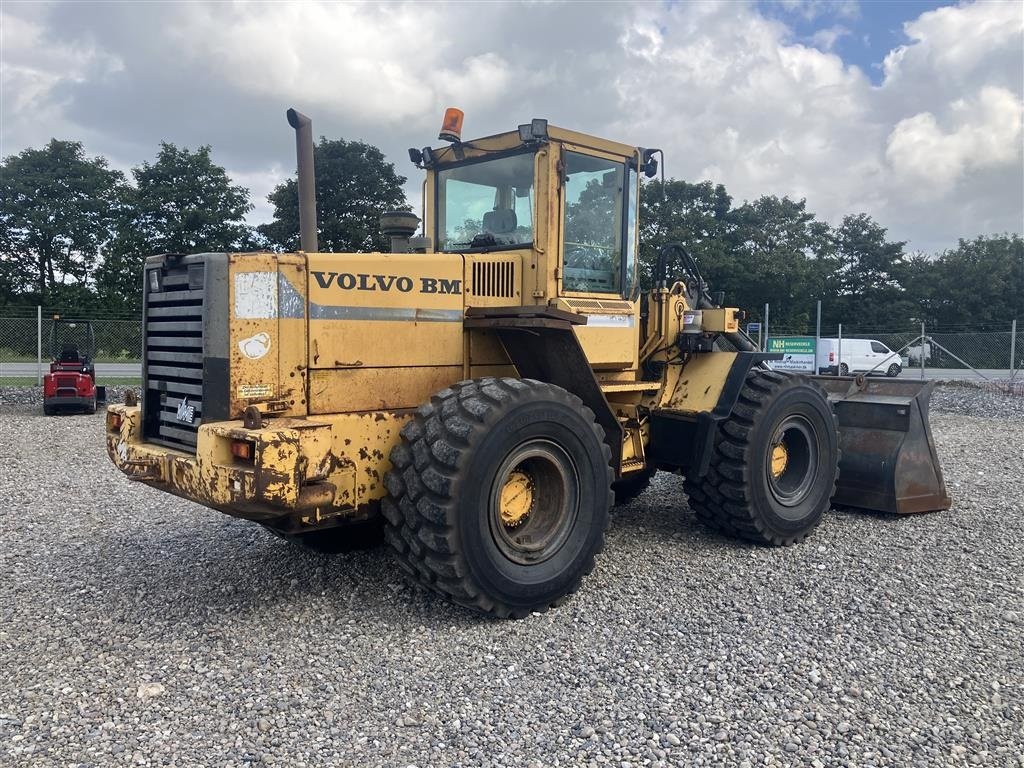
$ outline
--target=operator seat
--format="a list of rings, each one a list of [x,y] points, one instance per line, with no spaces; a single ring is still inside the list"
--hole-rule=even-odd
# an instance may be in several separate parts
[[[58,360],[58,365],[62,370],[71,371],[79,371],[95,380],[95,372],[91,362],[88,356],[82,355],[77,346],[69,343],[63,345]]]
[[[515,211],[510,209],[497,209],[483,213],[482,226],[483,231],[495,235],[512,235],[517,227],[517,219]]]

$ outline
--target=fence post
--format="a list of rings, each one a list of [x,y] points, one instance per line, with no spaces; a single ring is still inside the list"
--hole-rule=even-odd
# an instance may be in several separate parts
[[[1016,332],[1017,320],[1013,318],[1011,325],[1010,354],[1009,362],[1010,370],[1010,379],[1011,381],[1015,379],[1016,372],[1015,363],[1016,337]]]
[[[42,310],[41,306],[37,305],[37,386],[42,386]]]
[[[923,381],[925,377],[925,362],[926,346],[925,325],[922,321],[921,326],[920,345],[919,349],[920,353],[919,357],[920,367],[920,377]],[[930,357],[930,351],[931,345],[928,343],[927,348]]]
[[[842,323],[838,324],[837,345],[837,375],[842,375]]]
[[[820,347],[821,317],[821,300],[817,300],[816,305],[816,330],[815,337],[814,360],[814,367],[813,374],[819,374],[819,364],[818,360]]]
[[[764,338],[764,346],[762,347],[762,351],[767,350],[768,338],[769,305],[767,302],[764,306],[764,317],[763,321],[764,333],[763,340]]]

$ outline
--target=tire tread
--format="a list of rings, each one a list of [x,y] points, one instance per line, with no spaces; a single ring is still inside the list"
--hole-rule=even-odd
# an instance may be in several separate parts
[[[503,603],[486,594],[474,578],[462,553],[457,529],[456,504],[462,483],[468,482],[459,469],[496,419],[516,403],[539,398],[557,400],[579,412],[589,423],[604,452],[608,475],[607,509],[613,505],[611,452],[592,412],[575,396],[551,384],[529,379],[487,377],[459,382],[434,394],[428,403],[421,406],[400,433],[402,441],[392,449],[390,457],[393,468],[384,478],[390,498],[385,500],[386,537],[401,568],[426,587],[456,603],[499,618],[515,618],[552,607],[578,589],[584,576],[594,569],[595,555],[601,551],[609,517],[606,510],[600,542],[563,595],[547,604],[526,607]]]

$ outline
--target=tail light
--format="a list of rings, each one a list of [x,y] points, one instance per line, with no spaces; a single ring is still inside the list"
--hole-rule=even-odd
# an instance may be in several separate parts
[[[830,363],[835,361],[835,353],[831,351],[829,353],[829,361]]]
[[[234,457],[246,462],[251,462],[254,460],[255,446],[253,442],[245,440],[233,440],[231,443],[231,452]]]

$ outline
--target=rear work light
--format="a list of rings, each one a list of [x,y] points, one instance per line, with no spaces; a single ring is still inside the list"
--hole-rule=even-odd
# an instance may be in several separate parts
[[[255,446],[253,442],[245,440],[233,440],[231,443],[231,452],[234,457],[244,461],[253,461],[255,450]]]

